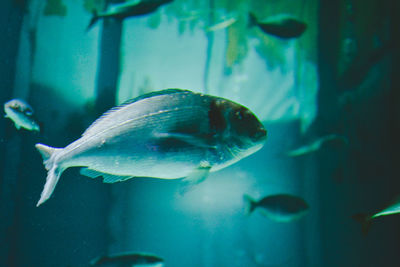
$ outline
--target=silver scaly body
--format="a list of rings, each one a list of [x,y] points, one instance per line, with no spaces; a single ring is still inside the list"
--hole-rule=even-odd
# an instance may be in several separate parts
[[[47,181],[38,205],[42,203],[49,198],[62,172],[69,167],[85,167],[81,173],[92,178],[103,176],[105,182],[111,183],[128,179],[134,177],[151,177],[167,179],[185,178],[200,169],[201,174],[193,175],[199,177],[205,177],[209,171],[216,171],[233,163],[261,148],[265,139],[266,133],[263,127],[250,111],[235,103],[225,99],[190,92],[185,90],[172,89],[151,94],[119,107],[113,109],[106,113],[90,126],[79,139],[62,149],[53,148],[40,144],[35,145],[43,155],[46,168],[49,172]],[[251,123],[259,123],[252,128],[253,140],[236,131],[237,126],[244,127],[236,123],[231,117],[235,118],[235,108],[245,112],[244,116],[251,116]]]

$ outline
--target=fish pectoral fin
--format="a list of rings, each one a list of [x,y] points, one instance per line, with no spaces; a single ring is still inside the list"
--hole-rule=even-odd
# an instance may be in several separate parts
[[[201,138],[190,134],[172,132],[174,133],[156,133],[154,134],[156,138],[165,139],[176,139],[195,146],[197,147],[210,148],[215,148],[216,146],[209,144],[205,138]]]
[[[201,166],[192,171],[187,177],[182,180],[184,184],[182,186],[180,190],[180,195],[183,195],[192,190],[193,190],[194,186],[200,183],[205,180],[208,176],[211,168],[211,166],[207,165],[209,166]]]
[[[110,174],[102,172],[88,168],[81,168],[80,170],[80,174],[94,179],[100,176],[104,177],[103,178],[103,183],[113,183],[126,180],[131,178],[134,176],[122,176]]]
[[[19,124],[15,123],[14,124],[17,130],[19,130],[21,127]]]

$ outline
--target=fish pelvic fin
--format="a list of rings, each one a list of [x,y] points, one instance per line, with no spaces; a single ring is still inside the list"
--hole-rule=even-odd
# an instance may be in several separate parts
[[[42,156],[46,170],[48,171],[45,185],[40,198],[37,204],[37,207],[44,203],[48,199],[49,199],[52,194],[59,179],[63,170],[56,164],[55,155],[63,149],[50,147],[42,144],[36,144],[35,146]]]
[[[100,17],[99,18],[98,14],[96,10],[93,10],[92,14],[94,15],[92,17],[89,24],[86,29],[86,32],[89,32],[92,27],[96,24]]]
[[[182,196],[191,191],[195,188],[196,185],[202,182],[208,177],[211,167],[212,166],[206,165],[202,166],[200,166],[191,172],[187,177],[182,180],[183,183],[178,193]]]
[[[354,214],[352,217],[354,220],[360,223],[362,228],[362,232],[364,236],[368,234],[370,227],[372,223],[372,219],[370,215],[362,213],[357,213],[359,214]]]
[[[243,199],[245,203],[245,214],[248,215],[252,213],[256,207],[256,202],[253,198],[246,194],[244,194],[243,197]]]

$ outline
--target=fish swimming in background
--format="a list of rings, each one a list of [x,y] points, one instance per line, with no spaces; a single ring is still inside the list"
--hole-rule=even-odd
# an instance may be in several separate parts
[[[352,216],[353,220],[354,219],[362,225],[362,231],[365,236],[368,232],[370,228],[372,221],[377,218],[383,216],[398,214],[400,213],[400,196],[399,196],[390,204],[385,208],[373,214],[369,214],[359,213]]]
[[[301,36],[305,32],[307,28],[307,24],[298,20],[294,18],[288,17],[287,16],[264,22],[259,22],[254,14],[250,13],[249,16],[249,26],[257,26],[265,33],[283,39],[288,39],[297,38]]]
[[[309,206],[303,199],[299,197],[286,194],[278,194],[265,197],[257,201],[253,199],[248,195],[244,195],[244,200],[246,204],[246,213],[248,214],[252,213],[255,209],[260,208],[262,213],[267,217],[277,222],[291,222],[301,218],[308,212]]]
[[[207,28],[206,31],[209,32],[216,31],[227,28],[228,27],[235,23],[238,20],[235,18],[231,18],[226,20],[225,20],[221,22],[215,24]]]
[[[33,118],[33,110],[31,106],[24,101],[20,99],[14,99],[9,101],[4,104],[5,118],[9,118],[13,121],[16,128],[20,129],[21,127],[30,131],[40,131],[40,127]]]
[[[285,153],[287,156],[292,157],[296,157],[301,156],[315,152],[322,148],[322,146],[329,142],[338,141],[346,145],[348,145],[348,140],[346,137],[334,134],[332,134],[317,139],[314,141],[308,144],[295,149],[289,151]]]
[[[119,267],[133,267],[137,266],[146,267],[164,267],[164,260],[157,256],[148,254],[138,253],[123,253],[121,254],[115,254],[98,258],[91,261],[90,266]]]
[[[136,98],[105,113],[90,126],[79,139],[64,148],[54,148],[41,144],[35,144],[44,159],[44,164],[48,172],[46,182],[39,201],[38,206],[50,197],[57,183],[62,172],[69,167],[82,167],[81,174],[93,178],[102,176],[105,183],[112,183],[129,179],[133,177],[149,177],[167,179],[185,178],[190,182],[196,182],[204,180],[210,171],[216,171],[228,166],[257,151],[263,146],[266,139],[266,131],[262,124],[251,111],[241,105],[226,99],[179,89],[168,89],[150,93]]]
[[[132,17],[146,15],[154,12],[161,6],[168,3],[172,2],[174,0],[129,0],[124,3],[115,5],[111,5],[106,11],[98,13],[94,11],[93,16],[88,26],[86,31],[89,31],[99,19],[106,18],[124,19],[128,17]]]

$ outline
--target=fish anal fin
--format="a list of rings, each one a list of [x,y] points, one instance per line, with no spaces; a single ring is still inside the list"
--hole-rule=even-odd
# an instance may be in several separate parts
[[[95,178],[96,178],[103,175],[104,174],[95,170],[91,169],[84,167],[86,168],[81,168],[80,170],[80,174],[84,176],[86,176],[94,179]]]
[[[119,182],[127,180],[131,178],[133,178],[133,176],[121,176],[115,175],[104,173],[102,174],[103,178],[103,183],[112,183]]]
[[[121,181],[124,181],[133,177],[134,176],[122,176],[106,173],[98,171],[93,169],[87,168],[81,168],[80,170],[80,174],[94,179],[95,178],[102,176],[103,178],[103,183],[113,183]]]

